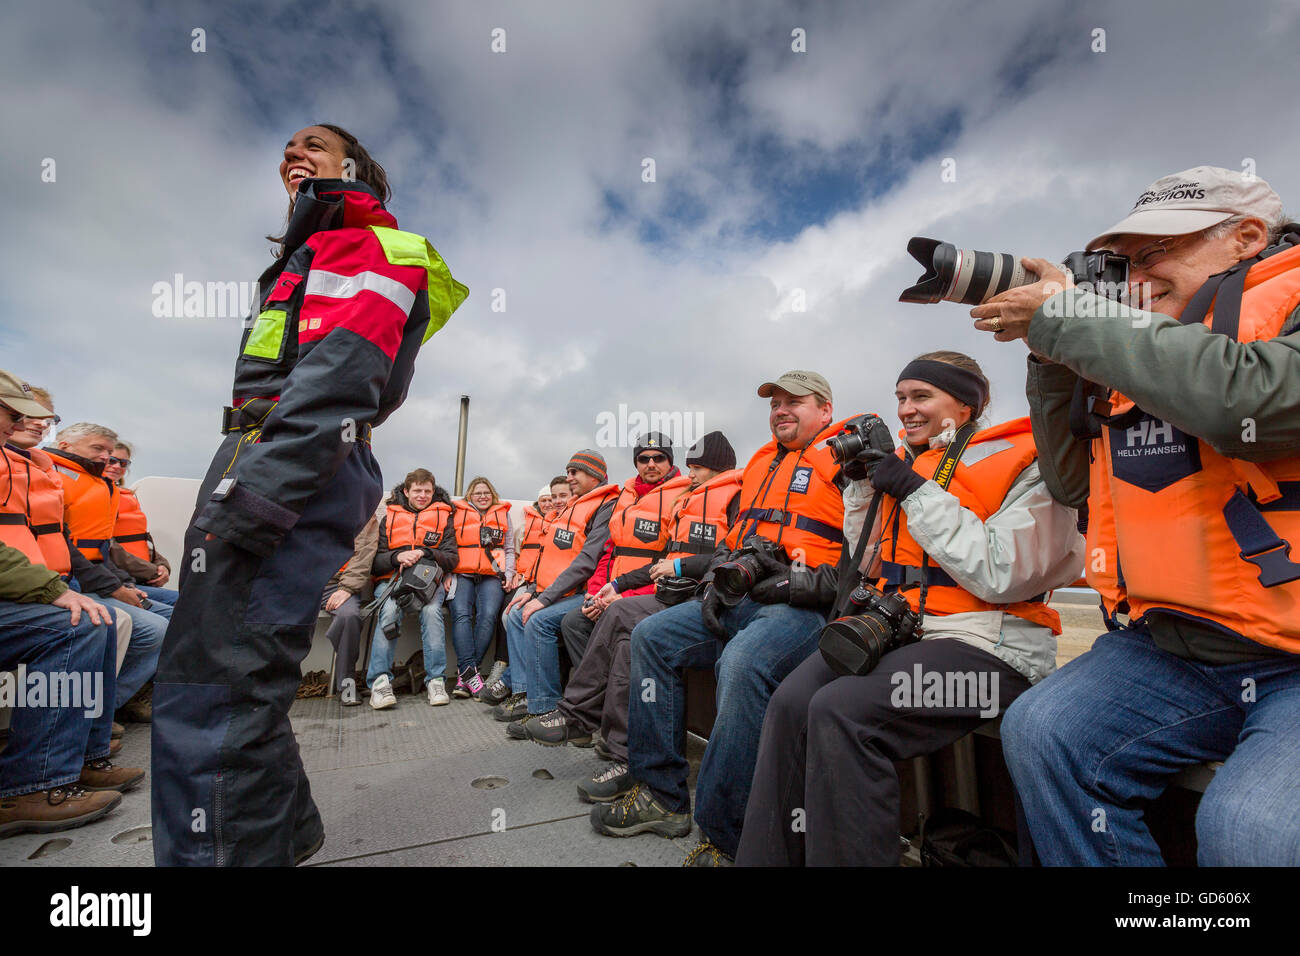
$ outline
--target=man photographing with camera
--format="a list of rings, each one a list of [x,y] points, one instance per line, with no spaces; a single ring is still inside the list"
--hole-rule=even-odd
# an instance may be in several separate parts
[[[1159,865],[1162,855],[1143,818],[1143,805],[1158,796],[1179,769],[1206,761],[1223,760],[1196,813],[1200,865],[1300,865],[1300,737],[1300,552],[1291,553],[1300,533],[1300,226],[1288,223],[1277,195],[1262,179],[1215,167],[1198,167],[1158,179],[1142,194],[1130,215],[1088,244],[1128,258],[1131,304],[1100,301],[1042,259],[1022,260],[1041,281],[1008,290],[972,310],[976,326],[1003,341],[1024,338],[1031,349],[1027,387],[1033,425],[1049,486],[1063,504],[1089,507],[1088,577],[1115,616],[1115,630],[1099,638],[1092,649],[1015,701],[1002,724],[1004,748],[1039,855],[1048,864]]]

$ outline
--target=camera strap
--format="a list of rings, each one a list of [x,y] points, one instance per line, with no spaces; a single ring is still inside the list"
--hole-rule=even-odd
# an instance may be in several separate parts
[[[932,479],[946,491],[955,473],[956,468],[970,441],[977,430],[973,422],[968,421],[958,429],[946,448]],[[918,618],[923,618],[928,586],[928,554],[922,552],[920,593],[918,601]]]

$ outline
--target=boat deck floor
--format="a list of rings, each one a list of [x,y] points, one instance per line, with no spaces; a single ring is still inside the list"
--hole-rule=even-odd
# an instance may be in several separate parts
[[[579,801],[575,784],[611,765],[587,748],[549,747],[505,737],[505,724],[493,720],[489,706],[455,699],[448,706],[430,707],[422,695],[399,694],[398,707],[376,712],[367,705],[343,707],[336,697],[296,700],[290,717],[326,832],[325,844],[306,866],[468,865],[557,866],[679,866],[698,839],[698,830],[674,841],[651,834],[616,839],[594,833],[589,821],[591,805]],[[0,865],[45,866],[151,866],[154,858],[150,834],[149,777],[139,787],[125,794],[121,805],[106,817],[80,828],[53,834],[23,834],[0,841]],[[128,724],[117,764],[149,768],[150,725]],[[704,743],[688,737],[692,792]]]

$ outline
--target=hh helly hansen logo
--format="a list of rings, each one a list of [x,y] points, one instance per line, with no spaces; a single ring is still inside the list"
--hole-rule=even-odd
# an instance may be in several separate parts
[[[653,542],[658,539],[660,531],[660,522],[655,520],[640,518],[636,520],[633,530],[634,537],[643,542]]]
[[[801,467],[795,469],[788,489],[792,493],[807,493],[812,475],[813,469],[809,467]]]
[[[566,550],[572,548],[575,535],[573,531],[561,528],[555,530],[553,541],[556,547]]]
[[[485,529],[485,533],[489,544],[492,546],[500,546],[504,541],[504,532],[499,529],[490,527]]]
[[[716,549],[716,526],[703,522],[691,522],[688,538],[691,545],[701,545]]]
[[[1149,415],[1145,416],[1128,428],[1114,426],[1110,428],[1111,469],[1117,479],[1152,492],[1156,492],[1199,471],[1201,467],[1199,446],[1196,440],[1173,425]]]
[[[424,535],[424,546],[433,547],[437,545],[439,536],[437,533],[430,531]]]

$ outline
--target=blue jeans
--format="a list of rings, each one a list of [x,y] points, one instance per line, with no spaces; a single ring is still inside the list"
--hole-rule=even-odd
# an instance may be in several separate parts
[[[157,601],[153,602],[148,610],[132,606],[113,598],[97,598],[100,603],[125,613],[131,618],[133,627],[129,643],[117,681],[117,697],[114,709],[125,705],[155,674],[162,647],[174,606]]]
[[[495,575],[476,575],[462,574],[457,576],[456,592],[451,601],[453,639],[458,671],[463,672],[472,667],[478,667],[492,639],[504,598],[501,582]]]
[[[151,602],[164,604],[168,606],[174,606],[179,596],[179,591],[166,588],[137,583],[135,587],[144,592]]]
[[[433,598],[419,610],[420,631],[422,639],[426,687],[430,680],[445,678],[446,667],[445,624],[443,617],[443,607],[446,591],[439,585]],[[396,641],[385,637],[385,627],[395,621],[400,623],[404,614],[394,599],[388,599],[381,605],[373,638],[367,674],[367,684],[371,689],[379,676],[386,675],[391,681],[393,656]]]
[[[50,789],[79,780],[84,762],[109,755],[115,692],[116,629],[112,625],[94,624],[84,611],[77,626],[72,626],[69,610],[49,605],[0,601],[0,670],[15,670],[21,662],[28,678],[37,673],[46,674],[46,688],[54,687],[51,678],[77,675],[72,706],[43,706],[17,706],[12,710],[8,745],[0,755],[0,797]]]
[[[527,682],[529,714],[544,714],[557,708],[563,689],[561,682],[559,651],[562,618],[573,608],[579,607],[586,596],[585,592],[563,598],[531,615],[526,625],[519,625],[529,665]],[[511,649],[511,661],[515,660],[513,643]],[[512,615],[517,622],[521,616]]]
[[[720,616],[731,639],[724,644],[704,625],[699,601],[688,601],[647,617],[632,631],[628,744],[630,776],[648,785],[667,808],[675,812],[689,810],[688,765],[682,746],[685,733],[684,669],[714,667],[717,678],[716,721],[697,778],[695,819],[707,838],[733,857],[739,842],[767,704],[775,688],[816,649],[825,616],[816,611],[782,604],[763,605],[746,598]]]
[[[1021,696],[1008,709],[1001,728],[1003,747],[1038,854],[1045,865],[1163,865],[1161,854],[1143,818],[1143,804],[1157,797],[1179,769],[1205,761],[1224,760],[1202,799],[1195,819],[1199,863],[1203,866],[1300,865],[1300,734],[1300,658],[1293,656],[1214,666],[1184,660],[1160,650],[1144,632],[1124,628],[1099,637],[1093,648]]]

